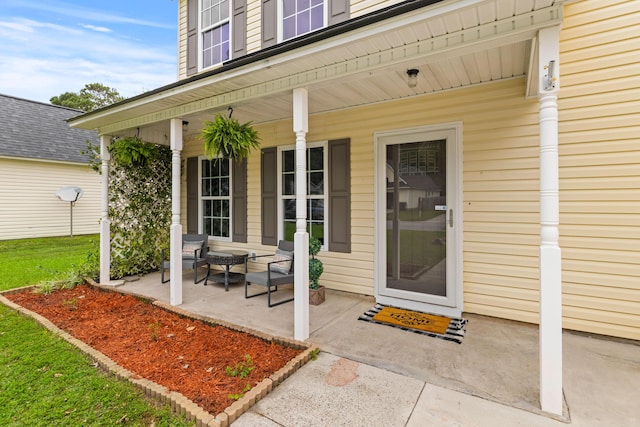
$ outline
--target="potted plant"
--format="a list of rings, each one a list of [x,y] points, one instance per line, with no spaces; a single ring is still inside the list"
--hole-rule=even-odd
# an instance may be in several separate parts
[[[309,263],[309,303],[312,305],[318,305],[325,301],[325,288],[319,284],[319,279],[324,270],[322,262],[315,257],[319,252],[321,247],[321,242],[316,238],[310,236],[309,243],[309,252],[310,256]]]
[[[227,118],[221,114],[217,114],[213,120],[204,122],[200,137],[203,141],[204,154],[211,159],[219,157],[230,158],[240,161],[248,157],[252,149],[259,148],[259,141],[258,132],[251,126],[251,122],[240,124],[237,119],[231,118],[231,115]]]

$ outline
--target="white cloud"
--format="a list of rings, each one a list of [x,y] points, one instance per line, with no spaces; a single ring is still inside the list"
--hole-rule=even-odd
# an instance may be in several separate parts
[[[9,37],[16,32],[22,33],[26,33],[33,32],[33,30],[29,23],[27,22],[13,21],[15,22],[0,22],[0,35]]]
[[[57,32],[66,33],[72,35],[80,35],[81,31],[60,25],[44,22],[40,22],[29,19],[21,18],[15,18],[10,21],[0,21],[0,35],[4,37],[20,37],[20,35],[26,33],[30,35],[41,29],[51,30]]]
[[[20,0],[20,7],[40,11],[44,11],[64,16],[78,18],[100,22],[120,23],[151,27],[157,28],[174,29],[176,26],[158,22],[124,16],[82,6],[75,4],[49,0],[45,2],[42,1]]]
[[[106,27],[90,25],[88,24],[84,24],[86,25],[82,25],[82,27],[98,32],[110,33],[112,30]]]
[[[46,102],[52,97],[68,91],[77,92],[87,84],[97,82],[118,90],[121,95],[128,97],[142,93],[146,89],[152,89],[176,81],[176,46],[153,47],[114,32],[106,32],[97,26],[72,27],[24,19],[0,20],[0,38],[4,39],[0,46],[0,93]]]

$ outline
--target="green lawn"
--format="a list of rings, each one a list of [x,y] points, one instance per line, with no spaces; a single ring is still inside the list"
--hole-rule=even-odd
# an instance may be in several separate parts
[[[42,281],[60,278],[72,267],[83,263],[86,259],[89,251],[93,250],[97,253],[99,242],[99,235],[83,235],[85,236],[43,238],[0,241],[0,290],[4,290],[22,286],[36,284]]]
[[[194,424],[171,414],[167,406],[161,407],[146,399],[136,387],[96,368],[86,356],[74,347],[47,331],[34,321],[19,315],[4,305],[0,305],[0,426],[107,426],[119,425],[134,426],[188,426]],[[61,277],[74,265],[80,265],[85,261],[88,253],[97,244],[98,236],[86,236],[0,241],[0,289],[9,289]]]

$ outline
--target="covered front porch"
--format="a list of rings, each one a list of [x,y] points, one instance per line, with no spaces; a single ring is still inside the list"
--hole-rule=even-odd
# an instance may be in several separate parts
[[[330,396],[344,391],[317,379],[317,371],[328,368],[325,364],[343,358],[358,365],[360,388],[346,393],[358,402],[342,402],[353,407],[353,413],[337,411],[333,414],[323,413],[323,417],[334,417],[345,426],[358,419],[360,410],[374,411],[383,409],[369,408],[377,398],[371,395],[372,389],[363,389],[362,382],[371,381],[377,374],[384,378],[390,375],[403,385],[403,403],[394,409],[392,425],[425,425],[424,421],[441,422],[446,414],[451,424],[471,422],[476,426],[500,418],[508,425],[560,426],[569,421],[576,425],[614,425],[619,421],[637,419],[637,409],[625,404],[635,392],[632,379],[639,362],[636,344],[567,332],[563,333],[564,371],[564,416],[553,419],[544,416],[539,408],[539,386],[535,373],[538,369],[538,329],[535,325],[470,314],[463,315],[469,322],[463,343],[459,344],[358,320],[358,316],[375,304],[373,297],[328,290],[325,304],[310,307],[310,341],[321,348],[321,359],[304,367],[236,421],[235,425],[256,425],[263,416],[287,426],[296,412],[311,414],[319,410],[312,399],[308,408],[293,407],[292,392],[299,396],[317,389]],[[292,337],[295,304],[291,303],[272,308],[267,308],[266,297],[244,299],[243,283],[234,284],[226,293],[223,284],[192,284],[191,271],[184,271],[182,309],[273,335]],[[170,302],[169,284],[160,284],[160,273],[151,273],[133,281],[128,280],[118,290]],[[409,410],[409,420],[403,418],[403,408]]]
[[[109,145],[114,137],[137,135],[146,141],[170,146],[172,153],[171,281],[165,290],[171,304],[188,307],[192,285],[181,277],[181,235],[189,229],[189,190],[181,175],[185,160],[202,156],[196,138],[206,119],[231,107],[242,122],[251,120],[263,135],[262,148],[274,150],[295,146],[296,164],[295,303],[280,310],[295,310],[295,315],[284,316],[286,336],[312,340],[335,324],[314,325],[314,307],[308,307],[306,271],[308,256],[305,228],[307,214],[305,153],[309,142],[327,144],[349,138],[347,183],[342,200],[344,221],[326,221],[348,240],[344,249],[324,252],[326,271],[322,279],[328,288],[377,295],[386,274],[381,273],[383,206],[376,204],[385,170],[379,159],[379,147],[393,144],[399,133],[416,129],[446,131],[455,130],[456,164],[448,169],[459,174],[448,202],[449,230],[455,230],[455,257],[449,257],[452,304],[457,312],[467,311],[475,303],[512,316],[525,312],[527,321],[540,321],[539,350],[532,351],[530,369],[522,369],[522,361],[511,362],[527,380],[513,382],[532,386],[513,394],[516,400],[526,399],[533,406],[558,415],[562,414],[561,259],[558,238],[557,98],[559,87],[559,31],[562,20],[562,2],[547,0],[522,8],[518,2],[488,0],[463,2],[419,0],[405,2],[245,56],[183,80],[72,120],[72,126],[97,129],[101,135],[103,202],[101,229],[101,284],[110,282],[108,195]],[[249,157],[244,214],[237,215],[247,230],[239,240],[216,239],[220,248],[267,251],[281,235],[266,243],[269,219],[279,217],[263,207],[269,194],[260,187],[265,183],[260,155]],[[427,348],[416,348],[412,335],[405,344],[392,345],[383,339],[360,357],[371,358],[384,351],[386,363],[411,366],[404,358],[413,355],[414,368],[428,376],[438,369],[422,357]],[[524,233],[528,241],[514,259],[496,263],[514,278],[506,287],[485,270],[486,259],[496,259],[496,253],[469,256],[480,246],[494,245],[501,259],[512,255],[492,233],[501,227],[509,243]],[[341,326],[327,342],[328,347],[343,339],[346,347],[360,338],[375,343],[355,316],[350,329]],[[481,352],[453,369],[458,374],[482,366],[494,352]],[[506,190],[495,183],[508,181],[521,180],[522,201],[502,197]],[[255,316],[254,310],[235,307],[231,321],[241,324],[243,314]],[[463,225],[479,239],[470,245],[462,240]],[[444,346],[442,360],[451,360],[447,345],[429,342],[426,347]],[[477,279],[463,284],[464,265]],[[358,313],[374,304],[372,298],[366,298]],[[525,291],[509,288],[524,281]],[[509,224],[514,211],[523,217]],[[462,206],[463,192],[469,192],[466,206]],[[496,150],[504,157],[493,164]],[[275,311],[265,315],[272,324]],[[491,193],[487,179],[497,188]],[[511,300],[526,301],[515,307]],[[215,308],[226,296],[212,303]],[[452,372],[441,377],[457,378]],[[497,393],[490,386],[484,393]],[[463,246],[469,248],[463,260]]]

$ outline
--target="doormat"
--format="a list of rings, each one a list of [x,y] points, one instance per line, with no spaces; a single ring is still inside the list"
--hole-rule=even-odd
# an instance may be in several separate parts
[[[377,304],[375,306],[360,316],[358,320],[366,321],[390,326],[411,332],[461,343],[466,331],[465,326],[468,320],[460,318],[452,318],[425,313]]]

